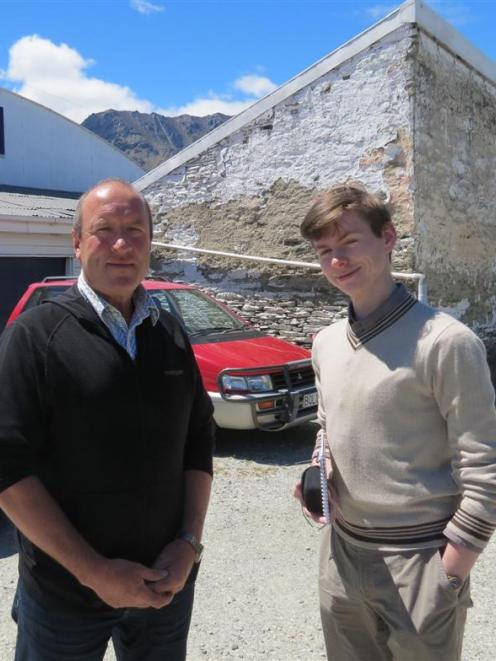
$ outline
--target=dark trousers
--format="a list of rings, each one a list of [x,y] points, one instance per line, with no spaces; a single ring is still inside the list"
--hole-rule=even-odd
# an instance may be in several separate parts
[[[178,593],[167,607],[160,609],[116,609],[105,614],[97,613],[74,614],[61,610],[48,609],[39,604],[20,582],[16,596],[16,611],[18,627],[15,661],[102,661],[109,641],[112,638],[117,661],[183,661],[186,657],[186,647],[194,596],[194,583],[187,585],[182,592]]]

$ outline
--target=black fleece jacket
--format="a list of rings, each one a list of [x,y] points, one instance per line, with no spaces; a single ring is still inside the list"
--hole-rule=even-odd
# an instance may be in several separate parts
[[[164,311],[155,327],[148,318],[136,330],[137,356],[134,362],[118,344],[75,286],[62,295],[22,314],[3,334],[0,340],[0,492],[27,476],[37,476],[86,540],[101,554],[110,558],[123,558],[151,565],[163,547],[177,535],[183,512],[184,470],[195,469],[211,473],[214,429],[211,402],[202,385],[189,341],[177,320]],[[20,534],[20,573],[27,586],[39,599],[79,610],[106,608],[93,592],[79,584],[72,575]]]

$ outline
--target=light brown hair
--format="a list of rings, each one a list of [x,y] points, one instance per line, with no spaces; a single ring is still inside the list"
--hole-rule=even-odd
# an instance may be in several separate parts
[[[350,210],[357,212],[370,227],[374,235],[380,237],[386,224],[391,222],[391,214],[386,205],[375,195],[369,193],[364,189],[356,185],[339,184],[318,195],[305,217],[300,227],[300,232],[305,239],[312,241],[317,240],[331,228],[333,224],[345,211]]]

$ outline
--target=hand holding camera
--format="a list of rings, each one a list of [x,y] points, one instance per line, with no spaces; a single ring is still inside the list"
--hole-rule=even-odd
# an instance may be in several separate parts
[[[304,470],[301,477],[301,486],[302,500],[306,509],[311,513],[320,517],[324,516],[323,507],[323,496],[321,488],[321,482],[320,467],[317,465],[311,465]]]

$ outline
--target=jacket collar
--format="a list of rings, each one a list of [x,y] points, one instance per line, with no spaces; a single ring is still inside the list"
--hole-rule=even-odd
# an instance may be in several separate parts
[[[54,298],[46,299],[42,304],[55,304],[66,309],[74,316],[80,320],[84,320],[92,322],[99,323],[100,321],[96,312],[89,302],[82,296],[76,283],[64,292]]]
[[[105,337],[111,336],[105,324],[99,318],[97,313],[90,303],[82,296],[76,283],[63,293],[51,299],[44,300],[43,304],[54,304],[65,309],[80,321],[84,325],[91,324],[92,328]],[[185,339],[180,329],[180,323],[169,314],[161,310],[159,320],[176,345],[181,349],[185,349],[186,345]]]

